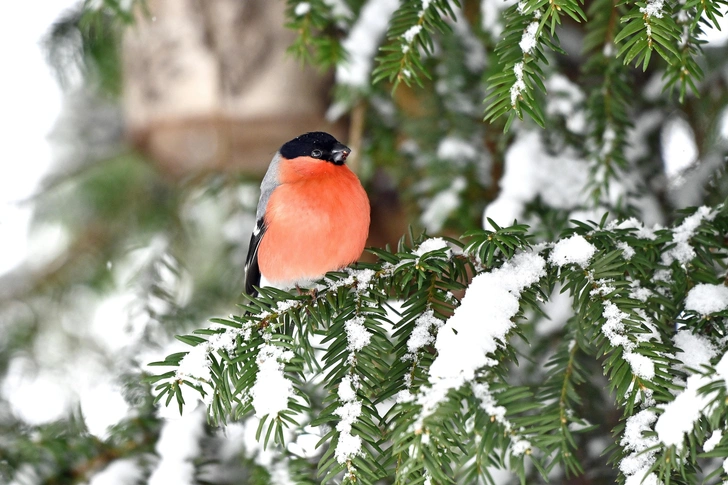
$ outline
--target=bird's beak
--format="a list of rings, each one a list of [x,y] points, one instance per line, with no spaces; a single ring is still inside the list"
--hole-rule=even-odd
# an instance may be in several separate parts
[[[332,158],[335,164],[339,165],[343,164],[348,156],[351,152],[351,149],[341,143],[337,143],[332,151]]]

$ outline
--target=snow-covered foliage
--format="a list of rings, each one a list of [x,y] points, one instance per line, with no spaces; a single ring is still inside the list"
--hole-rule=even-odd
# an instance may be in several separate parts
[[[224,322],[230,327],[214,330],[187,355],[203,347],[209,358],[194,358],[215,372],[200,370],[187,374],[210,377],[193,384],[207,401],[210,418],[218,423],[259,408],[247,397],[258,385],[262,370],[233,364],[251,362],[266,349],[276,347],[291,355],[283,361],[300,365],[279,367],[292,387],[279,392],[289,406],[269,409],[267,434],[282,445],[283,428],[301,434],[310,413],[329,447],[319,464],[331,477],[343,473],[347,482],[395,477],[405,483],[419,479],[446,480],[441,464],[449,463],[458,477],[481,473],[475,463],[506,468],[525,478],[529,461],[541,468],[552,459],[571,474],[582,470],[575,445],[592,417],[581,414],[579,403],[586,398],[580,386],[592,372],[605,373],[616,405],[623,410],[624,426],[616,438],[613,458],[627,483],[661,483],[674,474],[692,473],[697,451],[688,444],[695,439],[718,457],[727,403],[728,349],[724,335],[728,304],[718,267],[711,270],[707,263],[728,258],[728,248],[722,235],[728,228],[728,211],[722,205],[715,209],[700,208],[673,227],[646,229],[630,221],[580,225],[555,242],[530,246],[523,225],[472,232],[467,246],[431,237],[393,253],[378,251],[380,262],[330,277],[315,294],[295,295],[264,288],[261,297],[246,306],[247,313]],[[539,379],[524,387],[507,369],[515,363],[517,336],[527,329],[526,310],[536,311],[558,283],[569,294],[576,317],[565,322],[565,332],[573,339],[558,347]],[[303,387],[303,381],[323,378],[325,408],[316,411],[302,403],[311,402],[316,393]],[[235,348],[210,347],[208,341],[240,333],[240,328],[251,328],[250,341],[239,340]],[[180,380],[159,375],[160,398],[181,392]],[[399,319],[390,323],[384,310],[392,290],[402,302]],[[178,355],[158,364],[174,366],[188,362]],[[603,370],[584,362],[601,355]],[[665,313],[658,305],[670,300],[673,313]],[[671,255],[677,250],[693,257],[684,261]],[[695,279],[714,283],[699,283],[688,289],[683,282]],[[635,253],[625,256],[625,244]],[[237,393],[220,392],[235,387]],[[503,452],[507,461],[495,459]],[[707,324],[715,333],[704,333]]]

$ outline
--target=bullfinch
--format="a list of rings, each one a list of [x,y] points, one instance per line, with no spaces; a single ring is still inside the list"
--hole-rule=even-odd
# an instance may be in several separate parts
[[[370,225],[370,207],[368,198],[358,178],[344,163],[351,150],[328,133],[310,132],[286,142],[274,156],[261,184],[261,193],[256,212],[256,223],[251,238],[245,268],[245,292],[254,297],[257,293],[254,286],[272,286],[287,288],[306,284],[322,277],[326,272],[340,269],[357,260],[363,252]]]

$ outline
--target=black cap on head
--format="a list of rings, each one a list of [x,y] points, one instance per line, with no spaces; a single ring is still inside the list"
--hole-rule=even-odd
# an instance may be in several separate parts
[[[339,165],[343,164],[351,150],[347,147],[339,142],[330,134],[323,132],[311,132],[302,135],[289,141],[282,146],[279,151],[282,156],[288,159],[293,159],[299,157],[309,157],[326,161]]]

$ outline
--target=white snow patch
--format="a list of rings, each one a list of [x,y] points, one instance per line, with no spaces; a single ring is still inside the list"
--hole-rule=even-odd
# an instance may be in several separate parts
[[[531,443],[527,440],[521,439],[517,439],[511,443],[511,452],[516,456],[522,455],[531,449]]]
[[[362,441],[360,437],[351,434],[352,427],[361,414],[361,410],[362,404],[357,398],[355,390],[358,386],[358,378],[355,376],[345,376],[339,388],[339,397],[342,403],[333,413],[341,418],[335,429],[340,433],[335,452],[335,457],[339,463],[345,463],[361,453],[361,447]]]
[[[135,485],[142,482],[144,474],[138,462],[130,459],[119,459],[111,462],[101,471],[93,476],[87,485]]]
[[[689,242],[704,219],[710,221],[715,217],[716,213],[710,208],[706,206],[702,206],[692,215],[684,219],[682,223],[673,230],[673,240],[675,246],[662,254],[661,260],[662,264],[669,266],[672,262],[677,261],[682,264],[686,264],[692,260],[696,255],[694,250]]]
[[[333,17],[338,18],[351,18],[352,14],[350,7],[346,4],[345,0],[323,0],[326,5],[331,8],[331,12]]]
[[[567,128],[574,133],[584,133],[587,126],[586,116],[582,106],[585,99],[585,95],[577,85],[569,80],[566,76],[556,73],[546,80],[546,88],[548,93],[547,100],[546,111],[549,116],[559,115],[564,117]]]
[[[510,89],[511,106],[514,107],[516,106],[516,102],[520,96],[521,92],[526,89],[526,86],[523,77],[524,64],[522,61],[514,64],[514,73],[516,77],[516,80]]]
[[[356,391],[359,387],[358,377],[355,375],[348,375],[344,377],[339,385],[338,391],[338,395],[341,401],[345,402],[354,401],[356,398]]]
[[[182,379],[195,381],[199,384],[209,384],[211,377],[210,371],[211,361],[209,357],[210,353],[222,350],[232,354],[235,350],[237,337],[240,336],[244,341],[249,339],[252,331],[251,325],[244,326],[243,328],[231,328],[217,324],[213,324],[210,328],[218,328],[223,327],[225,331],[208,337],[208,341],[199,343],[188,352],[186,356],[182,358],[174,376],[175,380]],[[285,301],[279,304],[279,306],[284,305]],[[211,398],[211,394],[208,394],[207,399]]]
[[[639,281],[635,280],[630,283],[632,288],[628,297],[636,299],[643,302],[647,302],[647,301],[653,294],[652,290],[648,288],[644,288],[639,286]]]
[[[373,270],[369,269],[356,270],[351,268],[345,268],[348,275],[347,277],[337,281],[328,283],[328,289],[332,291],[344,286],[353,285],[356,281],[356,291],[365,291],[370,285],[372,280],[376,274]]]
[[[350,462],[356,456],[361,454],[362,441],[361,437],[352,434],[352,427],[361,414],[362,404],[357,398],[356,392],[360,386],[359,377],[352,373],[343,377],[338,390],[338,395],[341,405],[333,412],[342,419],[336,424],[336,429],[339,433],[338,440],[334,453],[337,463],[346,464],[350,475],[353,470],[353,466]],[[350,353],[348,361],[351,366],[355,361],[355,354],[363,349],[370,342],[372,334],[364,326],[365,318],[360,315],[345,322],[345,329],[347,337],[347,347]]]
[[[507,411],[505,407],[498,405],[487,383],[483,382],[484,383],[473,383],[471,387],[474,395],[479,401],[479,407],[485,411],[492,419],[504,426],[506,432],[513,430],[513,424],[507,419],[505,417]]]
[[[710,360],[717,355],[717,350],[713,344],[705,337],[700,335],[696,335],[687,330],[679,330],[673,338],[675,346],[680,349],[676,354],[676,358],[682,362],[684,366],[694,369],[697,371],[701,370],[701,366],[710,364]]]
[[[480,4],[481,20],[481,26],[484,31],[490,33],[493,39],[498,39],[501,35],[503,28],[503,11],[517,2],[514,0],[482,0]]]
[[[107,439],[109,436],[109,427],[115,425],[129,415],[130,409],[128,402],[124,399],[120,387],[104,380],[101,380],[93,385],[80,391],[79,402],[86,426],[90,433],[102,439]]]
[[[281,313],[283,313],[294,307],[298,306],[300,303],[299,301],[290,299],[292,300],[286,300],[277,302],[276,307],[276,312]]]
[[[622,229],[637,229],[633,233],[637,238],[642,239],[654,240],[656,237],[654,230],[645,227],[643,223],[635,218],[630,218],[621,222],[613,221],[607,225],[607,230]]]
[[[628,477],[625,481],[625,485],[663,485],[663,482],[659,479],[655,473],[649,473],[648,475],[649,468],[645,468],[640,470],[636,473]]]
[[[417,25],[410,27],[402,36],[407,44],[408,44],[412,43],[417,34],[422,30],[422,26],[420,25]]]
[[[415,397],[408,388],[403,390],[399,391],[397,395],[396,396],[396,403],[406,403],[414,401]]]
[[[619,444],[629,451],[634,451],[640,453],[652,447],[658,443],[657,438],[644,436],[645,432],[651,431],[651,425],[656,421],[657,416],[653,411],[647,410],[643,410],[628,418],[626,422],[624,434]]]
[[[442,238],[438,237],[433,237],[435,238],[430,238],[424,241],[419,245],[417,249],[411,253],[415,255],[420,257],[429,252],[444,249],[446,250],[446,254],[448,258],[451,257],[451,251],[446,241]]]
[[[374,270],[370,269],[363,269],[361,270],[354,270],[354,274],[357,282],[357,291],[363,291],[369,288],[372,280],[376,274]]]
[[[671,402],[663,406],[664,412],[658,419],[655,429],[659,440],[667,446],[675,445],[678,449],[682,449],[684,435],[692,430],[701,413],[705,411],[711,400],[711,395],[698,394],[698,389],[710,383],[710,379],[698,374],[688,377],[686,388]]]
[[[224,327],[225,331],[208,337],[208,352],[215,352],[219,350],[223,350],[229,353],[233,353],[235,350],[237,337],[240,336],[243,341],[249,340],[252,332],[252,324],[247,324],[241,328],[231,328],[226,326]]]
[[[724,354],[720,361],[716,364],[715,369],[717,373],[725,382],[726,386],[728,386],[728,353]]]
[[[372,334],[368,331],[364,325],[365,320],[363,316],[357,316],[345,322],[345,328],[347,335],[348,345],[347,347],[350,352],[357,352],[363,349],[370,342]]]
[[[467,290],[461,304],[438,332],[435,344],[438,354],[429,370],[429,387],[423,387],[417,398],[417,403],[423,407],[413,429],[421,429],[424,419],[433,413],[440,403],[444,401],[449,390],[458,388],[474,379],[476,370],[498,363],[489,355],[505,342],[506,336],[513,326],[512,318],[519,311],[519,299],[521,292],[545,275],[546,261],[535,253],[519,253],[501,267],[490,272],[475,276]]]
[[[629,363],[633,373],[640,378],[648,380],[653,380],[655,373],[655,369],[654,362],[649,358],[643,355],[630,351],[626,351],[623,355],[624,359]]]
[[[342,433],[339,438],[335,451],[335,456],[338,462],[341,464],[345,463],[357,455],[361,454],[362,441],[360,437],[349,433]]]
[[[644,14],[648,17],[662,18],[664,5],[664,0],[648,0],[645,7],[640,7],[640,12]]]
[[[364,4],[355,23],[352,27],[347,38],[342,41],[342,46],[346,51],[348,55],[347,59],[338,65],[336,71],[336,80],[338,84],[344,84],[363,89],[368,87],[373,64],[373,59],[377,52],[378,46],[387,29],[390,18],[399,5],[399,0],[370,0]]]
[[[630,260],[635,254],[635,250],[625,242],[619,241],[616,245],[621,251],[622,249],[622,255],[626,260]]]
[[[612,346],[617,347],[621,346],[624,350],[623,357],[630,365],[631,370],[634,375],[646,380],[653,380],[655,373],[655,364],[650,358],[635,351],[639,342],[645,342],[655,339],[659,340],[660,335],[656,327],[646,313],[638,309],[634,312],[641,320],[646,332],[637,334],[634,342],[628,338],[624,321],[636,318],[621,310],[614,302],[607,299],[603,303],[603,310],[602,315],[606,320],[601,329],[602,333],[606,336]],[[614,290],[608,281],[600,280],[596,289],[591,290],[590,295],[608,297]]]
[[[334,413],[342,419],[337,425],[337,429],[341,432],[346,430],[350,431],[353,424],[361,414],[362,403],[357,400],[352,400],[346,402],[335,410]]]
[[[158,465],[148,480],[148,485],[166,485],[172,483],[179,485],[190,485],[196,483],[194,479],[195,469],[192,461],[200,454],[200,439],[204,436],[205,413],[204,407],[200,406],[193,413],[189,413],[176,420],[167,420],[163,427],[155,447],[156,451],[160,458]]]
[[[420,220],[429,233],[436,233],[440,231],[448,217],[460,206],[460,194],[467,184],[466,179],[460,176],[455,178],[449,187],[436,195],[429,201],[427,207],[421,216]]]
[[[300,17],[305,15],[309,12],[311,7],[310,3],[306,2],[302,2],[298,4],[297,4],[294,10],[295,15]]]
[[[671,179],[678,177],[698,159],[698,152],[693,131],[689,124],[685,119],[676,116],[669,119],[663,127],[661,134],[661,140],[662,156],[666,176]]]
[[[537,45],[537,36],[538,32],[539,22],[533,21],[535,22],[530,23],[524,32],[520,41],[519,45],[524,54],[530,54]]]
[[[415,358],[415,354],[423,347],[431,344],[435,341],[435,337],[431,333],[433,329],[437,329],[441,327],[444,322],[435,316],[433,310],[428,309],[415,320],[415,326],[407,342],[408,351],[411,358]]]
[[[281,348],[271,344],[264,344],[258,353],[256,360],[259,368],[255,383],[251,389],[252,403],[255,410],[255,416],[261,418],[267,415],[275,416],[281,411],[287,409],[289,398],[293,397],[293,386],[291,381],[285,377],[283,370],[285,363],[291,360],[294,356],[293,352]]]
[[[627,319],[629,315],[619,309],[617,305],[610,301],[604,302],[604,310],[602,314],[606,321],[602,328],[602,332],[608,339],[613,347],[621,346],[628,352],[634,349],[634,344],[624,334],[625,330],[623,320]]]
[[[180,362],[176,372],[178,378],[190,377],[209,381],[211,379],[210,370],[210,364],[208,347],[205,343],[201,343],[191,349],[188,353]]]
[[[460,162],[464,160],[477,160],[479,157],[479,149],[471,143],[456,136],[447,136],[440,141],[437,150],[437,157],[443,160],[448,160],[456,162]]]
[[[654,412],[647,410],[643,410],[638,413],[628,418],[625,427],[624,434],[619,444],[630,454],[624,457],[619,464],[620,471],[625,474],[628,483],[640,483],[649,467],[654,463],[655,457],[655,452],[646,452],[646,450],[658,444],[658,440],[654,437],[650,437],[643,435],[647,432],[651,431],[651,427],[657,417]]]
[[[702,315],[707,315],[728,309],[728,287],[721,284],[716,285],[701,283],[692,288],[688,293],[685,302],[685,308],[699,313]]]
[[[596,252],[596,248],[582,236],[578,235],[572,235],[571,237],[559,240],[555,245],[549,259],[550,263],[561,267],[567,264],[576,264],[583,268],[587,267],[591,259]]]
[[[715,448],[720,442],[722,438],[722,430],[715,430],[710,437],[703,445],[703,450],[706,452],[710,452],[715,449]]]
[[[497,198],[485,208],[483,227],[488,227],[487,218],[492,218],[498,225],[509,225],[516,219],[521,219],[526,204],[538,197],[548,206],[559,209],[572,209],[583,204],[583,194],[589,178],[586,162],[569,149],[554,156],[549,155],[537,131],[520,132],[505,154],[505,172],[499,183],[501,189]]]
[[[544,312],[550,318],[540,318],[537,322],[534,330],[538,336],[547,336],[559,330],[563,329],[568,319],[574,315],[574,311],[572,305],[572,299],[568,292],[560,293],[561,286],[557,285],[548,300],[543,304],[542,308]]]

